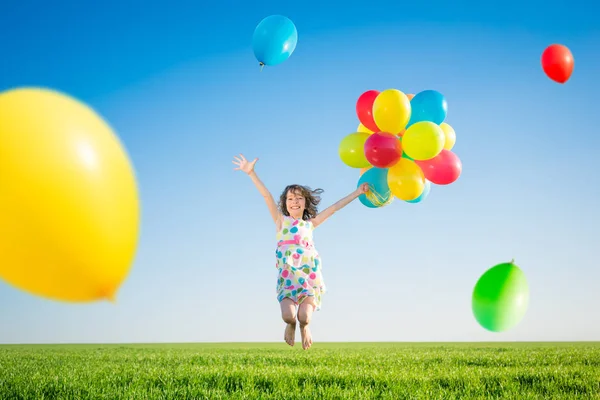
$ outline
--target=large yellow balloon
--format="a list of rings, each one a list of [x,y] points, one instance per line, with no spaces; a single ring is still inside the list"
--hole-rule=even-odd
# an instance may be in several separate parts
[[[402,157],[397,163],[388,169],[387,179],[390,190],[394,196],[402,200],[409,201],[418,198],[423,192],[425,185],[425,177],[421,168],[413,161]]]
[[[362,123],[359,123],[358,127],[357,128],[357,132],[365,132],[370,134],[374,133],[374,132],[365,127]]]
[[[445,135],[439,125],[429,121],[421,121],[410,126],[405,132],[402,137],[402,143],[403,151],[410,157],[415,160],[428,160],[438,155],[444,147],[445,139]]]
[[[343,163],[352,168],[363,168],[371,165],[367,159],[364,152],[364,145],[370,134],[363,132],[356,132],[345,136],[341,141],[338,150],[339,156]]]
[[[444,149],[449,150],[450,150],[454,147],[456,140],[456,135],[454,129],[448,124],[444,122],[443,121],[440,125],[440,126],[445,136],[445,140]]]
[[[373,117],[375,122],[381,131],[397,135],[404,129],[410,120],[411,112],[411,106],[408,97],[401,91],[394,89],[387,89],[378,94],[373,104]]]
[[[0,278],[22,290],[49,299],[76,302],[85,302],[105,299],[114,301],[118,289],[129,273],[137,248],[140,215],[137,186],[132,166],[119,140],[108,125],[90,108],[65,95],[45,89],[23,88],[0,93]]]

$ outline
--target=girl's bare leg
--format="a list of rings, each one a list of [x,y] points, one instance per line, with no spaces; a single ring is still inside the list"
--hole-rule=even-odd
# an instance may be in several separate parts
[[[296,305],[292,300],[288,298],[284,298],[280,303],[281,310],[282,316],[283,321],[287,324],[285,330],[284,335],[284,339],[287,344],[293,347],[295,342],[296,324]]]
[[[302,303],[299,307],[297,315],[300,326],[300,330],[302,339],[302,346],[305,351],[312,346],[312,338],[309,326],[313,312],[315,308],[314,297],[307,297]]]

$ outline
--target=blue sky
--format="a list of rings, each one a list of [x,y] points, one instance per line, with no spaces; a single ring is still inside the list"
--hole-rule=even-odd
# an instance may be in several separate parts
[[[582,2],[503,2],[498,4],[433,2],[324,3],[230,2],[117,3],[109,0],[97,5],[64,2],[53,6],[25,1],[2,6],[0,26],[3,59],[0,68],[0,90],[25,85],[45,86],[66,92],[93,106],[116,129],[133,161],[140,186],[142,227],[136,263],[119,292],[117,304],[64,304],[35,297],[0,284],[0,343],[235,341],[282,341],[284,329],[275,295],[274,228],[262,199],[246,176],[232,170],[231,158],[242,151],[248,157],[260,157],[256,170],[276,197],[289,182],[324,188],[324,208],[355,189],[359,172],[344,165],[337,156],[338,142],[359,125],[354,109],[357,97],[365,90],[395,88],[411,94],[428,88],[442,92],[448,100],[448,119],[458,135],[454,150],[463,160],[463,175],[454,185],[433,188],[427,200],[419,205],[396,200],[386,208],[370,210],[356,201],[315,231],[328,291],[312,325],[314,341],[600,340],[598,238],[600,190],[597,109],[600,32],[593,7]],[[470,302],[473,285],[487,268],[513,258],[525,270],[531,289],[529,311],[519,327],[496,335],[478,326],[472,316]],[[269,14],[284,14],[295,22],[299,35],[297,50],[286,63],[260,71],[251,49],[252,32],[260,20]],[[547,45],[557,42],[569,46],[575,57],[575,73],[565,86],[549,81],[540,68],[540,55]]]

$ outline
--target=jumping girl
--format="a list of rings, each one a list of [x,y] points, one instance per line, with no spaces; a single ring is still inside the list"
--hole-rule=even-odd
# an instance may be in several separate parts
[[[276,227],[277,246],[276,251],[276,267],[278,271],[277,288],[277,298],[280,304],[282,318],[286,325],[284,339],[290,346],[294,346],[296,329],[296,318],[300,326],[303,350],[310,348],[312,341],[309,325],[313,311],[320,311],[322,296],[326,290],[321,270],[321,259],[313,243],[313,230],[338,211],[369,190],[368,184],[362,184],[353,192],[318,214],[317,207],[321,200],[319,195],[324,192],[321,188],[313,190],[308,187],[294,184],[286,187],[280,196],[278,204],[254,171],[257,158],[249,163],[241,153],[234,158],[235,170],[240,170],[248,174],[255,185],[264,198]]]

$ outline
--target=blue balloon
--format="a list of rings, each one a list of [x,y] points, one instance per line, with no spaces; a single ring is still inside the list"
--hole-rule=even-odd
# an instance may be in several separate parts
[[[424,189],[421,195],[415,199],[406,201],[406,202],[411,203],[418,203],[424,200],[428,195],[431,189],[431,185],[430,181],[426,180],[425,181]]]
[[[359,201],[364,205],[370,208],[378,208],[390,204],[393,199],[393,197],[387,181],[388,169],[386,168],[382,168],[372,167],[361,175],[357,184],[357,188],[364,183],[368,183],[370,186],[370,191],[366,194],[361,194],[359,197]]]
[[[253,48],[254,54],[261,66],[267,65],[271,66],[279,64],[288,59],[296,48],[298,37],[297,29],[292,21],[285,16],[277,15],[272,15],[263,19],[256,27],[253,36]]]
[[[407,128],[418,122],[427,121],[440,124],[446,119],[447,113],[447,102],[444,96],[440,92],[433,90],[426,90],[416,94],[410,102],[411,104],[411,117],[407,126]]]

